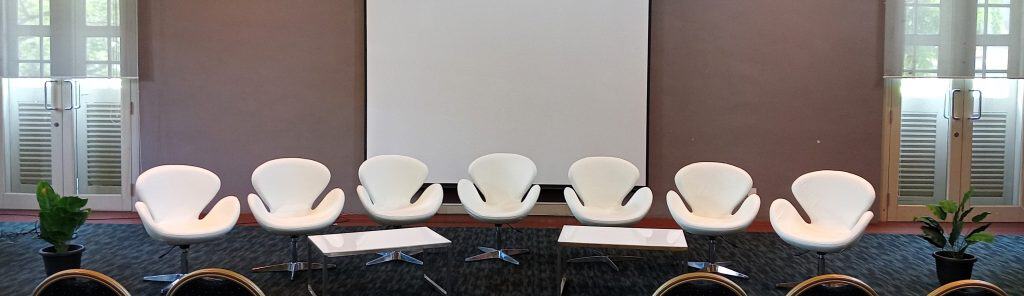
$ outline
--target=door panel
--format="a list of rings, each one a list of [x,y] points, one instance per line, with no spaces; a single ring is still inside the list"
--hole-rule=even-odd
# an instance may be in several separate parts
[[[949,163],[947,157],[950,144],[950,95],[953,88],[952,81],[945,79],[909,79],[898,82],[902,101],[900,112],[898,163],[898,186],[897,196],[899,205],[922,205],[935,203],[946,198]]]
[[[974,189],[973,205],[1019,205],[1020,197],[1016,193],[1020,184],[1017,179],[1019,172],[1016,159],[1020,157],[1020,149],[1017,140],[1020,134],[1019,97],[1016,80],[1000,79],[977,79],[972,82],[972,90],[970,98],[971,119],[967,122],[971,147],[969,158],[970,170],[965,172],[969,181],[969,187]]]

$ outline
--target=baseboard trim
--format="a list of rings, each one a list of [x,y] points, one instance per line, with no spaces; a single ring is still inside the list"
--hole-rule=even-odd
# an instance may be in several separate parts
[[[571,211],[565,203],[555,202],[537,202],[529,214],[532,216],[572,216]],[[437,214],[467,214],[467,213],[462,205],[457,203],[443,203]]]

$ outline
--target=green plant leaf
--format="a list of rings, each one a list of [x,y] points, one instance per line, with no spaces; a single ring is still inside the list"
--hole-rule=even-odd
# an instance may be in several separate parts
[[[947,216],[947,214],[940,205],[926,205],[927,208],[931,211],[933,215],[941,220],[945,220]]]
[[[956,202],[949,200],[943,200],[938,203],[939,208],[940,206],[944,212],[949,213],[954,213],[956,212],[958,208],[958,204]],[[942,219],[946,219],[943,216]]]
[[[945,248],[947,242],[941,231],[941,230],[928,226],[920,226],[923,234],[919,236],[938,248]]]
[[[975,216],[971,219],[971,221],[977,223],[977,222],[981,222],[991,213],[989,212],[983,212]]]
[[[39,216],[39,237],[45,241],[53,245],[56,252],[66,252],[68,249],[68,244],[73,237],[75,231],[85,223],[92,209],[83,208],[88,202],[88,200],[73,196],[62,197],[54,191],[52,187],[46,182],[40,182],[37,187],[37,198],[40,207]]]
[[[990,243],[994,242],[995,236],[995,235],[989,232],[979,232],[974,234],[973,234],[966,238],[965,240],[969,242],[983,242]]]

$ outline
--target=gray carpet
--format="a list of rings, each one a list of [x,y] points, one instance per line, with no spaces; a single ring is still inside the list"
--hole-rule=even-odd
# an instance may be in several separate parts
[[[425,271],[456,295],[553,295],[557,284],[556,251],[557,229],[522,229],[520,233],[505,230],[507,246],[531,248],[532,253],[516,256],[524,264],[515,266],[500,261],[462,262],[462,258],[477,254],[476,245],[492,245],[492,230],[485,228],[441,228],[434,229],[454,242],[445,253],[430,253],[417,256],[427,263]],[[853,248],[843,253],[829,256],[830,270],[860,278],[876,289],[880,295],[925,295],[937,286],[930,246],[913,235],[867,234]],[[177,250],[162,259],[156,258],[168,247],[149,238],[141,225],[90,224],[83,227],[76,242],[86,245],[83,267],[107,274],[119,281],[135,295],[158,295],[161,284],[141,281],[143,275],[170,273],[177,270]],[[269,295],[305,295],[305,278],[290,282],[285,274],[250,273],[250,267],[287,261],[287,237],[271,235],[257,227],[239,226],[221,240],[193,246],[191,256],[193,268],[218,267],[236,271],[251,278]],[[577,264],[567,267],[570,279],[567,295],[649,295],[663,282],[685,271],[682,263],[688,256],[703,257],[706,252],[706,239],[692,236],[687,238],[692,251],[684,253],[642,252],[647,260],[622,264],[623,270],[617,273],[600,264]],[[737,248],[724,243],[720,244],[719,257],[734,262],[734,268],[753,276],[751,280],[735,280],[751,295],[785,295],[772,287],[775,283],[802,279],[812,273],[815,263],[813,254],[793,257],[795,250],[771,233],[749,233],[728,238]],[[368,267],[361,265],[373,255],[331,259],[339,268],[332,270],[330,283],[335,293],[347,295],[436,295],[421,277],[424,270],[409,264],[394,262]],[[1024,236],[1000,236],[995,244],[978,244],[970,251],[980,257],[975,270],[975,278],[992,282],[1004,288],[1011,295],[1024,295]],[[0,295],[28,295],[44,277],[41,259],[37,252],[45,243],[28,235],[0,242]],[[0,223],[0,229],[7,233],[22,231],[33,228],[31,223]],[[328,232],[337,233],[380,228],[358,227],[332,227]],[[586,250],[563,249],[563,258],[588,254]],[[304,246],[299,254],[306,256]]]

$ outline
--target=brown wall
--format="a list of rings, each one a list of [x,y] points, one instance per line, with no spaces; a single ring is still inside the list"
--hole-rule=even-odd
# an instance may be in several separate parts
[[[724,161],[748,169],[763,200],[761,216],[765,218],[771,199],[789,196],[789,183],[802,173],[820,169],[839,169],[862,175],[878,187],[881,169],[882,95],[882,1],[816,0],[653,0],[652,10],[649,183],[658,197],[651,215],[666,216],[664,192],[675,187],[672,180],[676,169],[695,161]],[[252,191],[248,175],[265,160],[285,156],[309,157],[325,163],[334,174],[331,186],[340,186],[349,194],[345,212],[363,212],[354,194],[356,168],[364,156],[363,0],[252,1],[142,0],[140,6],[142,169],[173,162],[203,166],[219,174],[223,182],[222,193],[243,196]]]
[[[268,160],[280,157],[304,157],[318,160],[333,169],[331,186],[343,187],[350,194],[345,208],[357,208],[355,168],[362,162],[364,142],[363,0],[286,1],[270,0],[221,1],[195,0],[142,0],[140,4],[140,70],[141,166],[143,170],[161,164],[190,164],[204,167],[218,174],[222,180],[221,194],[243,197],[253,191],[249,178],[255,167]]]
[[[701,161],[727,162],[743,168],[751,174],[763,202],[759,216],[765,220],[772,199],[792,198],[789,187],[792,181],[803,173],[824,169],[844,170],[864,177],[878,189],[881,172],[883,94],[882,87],[882,1],[816,0],[655,0],[652,9],[649,160],[650,185],[660,198],[653,211],[658,214],[666,214],[663,193],[674,187],[673,176],[685,164]]]

